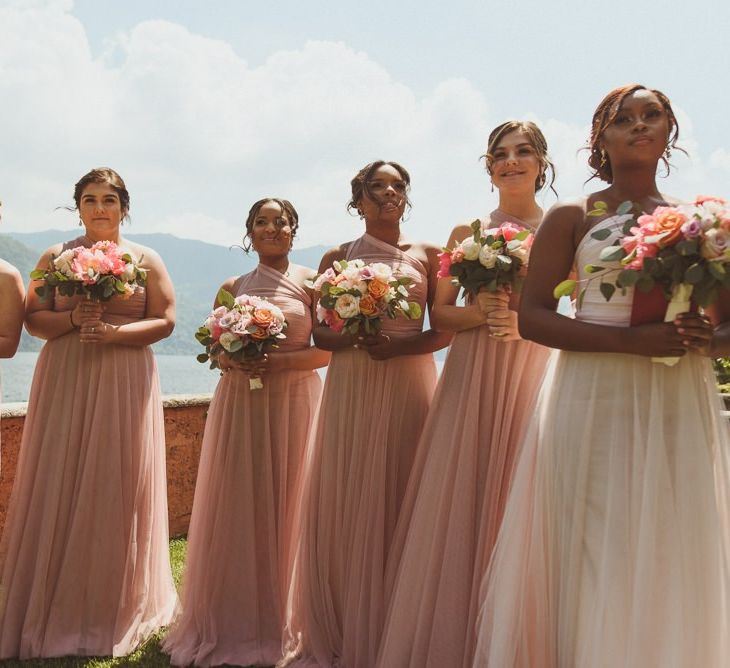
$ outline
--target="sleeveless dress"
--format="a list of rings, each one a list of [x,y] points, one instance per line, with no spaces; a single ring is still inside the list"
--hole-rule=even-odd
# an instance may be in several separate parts
[[[721,668],[730,662],[730,526],[728,522],[730,471],[730,432],[720,409],[711,359],[689,353],[673,368],[636,354],[559,352],[552,358],[520,456],[501,531],[485,583],[475,666],[562,668],[649,668]],[[591,284],[575,318],[605,326],[624,327],[630,322],[632,291],[617,292],[608,304],[599,293],[598,279]],[[619,236],[625,217],[616,215],[599,223],[595,229],[608,228],[612,235],[603,242],[586,235],[575,252],[581,280],[586,264],[599,264],[599,250]]]
[[[304,472],[298,545],[291,592],[287,665],[356,668],[372,668],[375,662],[385,612],[383,599],[385,567],[418,442],[436,382],[435,366],[432,354],[406,355],[382,361],[372,360],[364,350],[349,348],[333,352]],[[366,263],[383,262],[417,281],[410,288],[410,300],[418,302],[425,311],[427,292],[427,272],[420,262],[387,243],[366,234],[351,244],[346,259],[362,258]],[[384,319],[382,331],[393,338],[411,336],[422,331],[422,320],[397,319]]]
[[[518,450],[548,360],[549,349],[526,340],[501,342],[490,337],[487,325],[459,332],[454,336],[423,431],[386,571],[386,595],[391,597],[378,663],[383,668],[434,668],[472,666],[475,645],[475,626],[479,608],[479,590],[499,529]],[[509,219],[498,211],[488,224],[491,228]],[[510,218],[514,222],[528,228],[526,223]]]
[[[164,424],[157,369],[149,346],[81,343],[77,330],[46,342],[39,355],[32,382],[14,486],[0,548],[0,657],[50,657],[68,655],[125,655],[171,620],[177,601],[169,560]],[[105,303],[104,321],[119,325],[145,318],[146,294],[140,287],[129,300],[114,298]],[[79,299],[55,296],[53,310],[70,311]],[[81,239],[66,244],[64,249],[80,245]]]
[[[250,390],[248,376],[236,370],[223,374],[210,405],[203,441],[188,540],[186,565],[182,590],[182,614],[163,644],[174,665],[273,664],[281,658],[281,638],[291,565],[289,547],[294,490],[322,383],[316,371],[289,370],[263,375],[263,389]],[[307,292],[276,270],[260,265],[242,278],[238,293],[261,296],[282,308],[288,323],[286,338],[279,343],[281,352],[308,348],[312,331],[311,299]]]

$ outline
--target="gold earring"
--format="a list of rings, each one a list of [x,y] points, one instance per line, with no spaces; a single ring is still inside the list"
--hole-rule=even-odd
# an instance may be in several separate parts
[[[601,149],[600,156],[601,156],[600,163],[600,167],[603,167],[607,162],[607,157],[606,153],[604,149]]]

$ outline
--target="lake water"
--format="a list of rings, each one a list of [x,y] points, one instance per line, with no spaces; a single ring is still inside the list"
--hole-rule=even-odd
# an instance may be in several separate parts
[[[194,355],[156,355],[156,361],[159,370],[162,394],[191,394],[212,393],[219,378],[219,371],[208,369],[208,365],[197,362]],[[36,352],[21,352],[9,360],[0,360],[0,375],[2,386],[2,402],[27,401],[33,373],[38,355]]]
[[[180,394],[201,394],[213,392],[219,378],[219,371],[208,369],[208,365],[197,362],[194,355],[155,355],[160,377],[161,387],[163,395]],[[9,360],[0,360],[0,380],[2,387],[2,401],[7,403],[27,401],[33,373],[38,355],[36,352],[21,352]],[[443,361],[436,361],[437,367],[440,372]],[[325,369],[321,370],[323,376]]]

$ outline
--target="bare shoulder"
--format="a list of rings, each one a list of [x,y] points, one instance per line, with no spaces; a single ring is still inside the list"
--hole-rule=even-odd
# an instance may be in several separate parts
[[[125,239],[124,244],[124,248],[129,250],[138,262],[140,262],[143,267],[164,266],[164,263],[159,253],[150,247],[134,242],[129,241]]]
[[[0,258],[0,281],[3,281],[7,285],[20,281],[22,284],[22,278],[20,272],[15,266]]]
[[[322,271],[331,266],[333,262],[344,259],[352,242],[347,242],[338,246],[331,248],[325,252],[321,259],[319,270]]]
[[[559,202],[552,206],[548,211],[538,229],[538,235],[544,235],[546,230],[566,232],[575,230],[577,226],[582,226],[585,220],[585,214],[586,200],[581,198],[580,200],[570,200]]]

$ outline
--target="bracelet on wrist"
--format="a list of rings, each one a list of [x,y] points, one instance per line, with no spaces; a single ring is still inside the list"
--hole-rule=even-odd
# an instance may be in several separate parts
[[[75,324],[73,320],[73,310],[71,310],[70,312],[69,310],[70,318],[70,323],[73,329],[78,329],[78,325]]]

